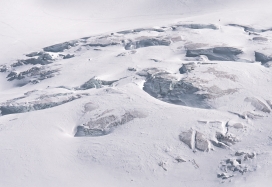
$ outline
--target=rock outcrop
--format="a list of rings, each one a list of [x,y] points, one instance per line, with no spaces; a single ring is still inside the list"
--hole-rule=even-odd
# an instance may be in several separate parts
[[[237,61],[239,58],[236,56],[238,55],[242,53],[243,53],[243,51],[239,49],[231,47],[214,47],[216,48],[202,49],[198,49],[192,50],[188,49],[186,53],[186,57],[200,57],[198,56],[203,55],[207,56],[208,59],[212,61]]]
[[[147,38],[147,37],[140,40],[136,41],[131,41],[125,44],[125,49],[127,50],[131,50],[141,48],[153,46],[169,46],[171,43],[171,41],[166,39],[156,38]]]

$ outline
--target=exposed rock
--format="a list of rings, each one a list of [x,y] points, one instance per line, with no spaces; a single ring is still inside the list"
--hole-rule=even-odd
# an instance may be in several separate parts
[[[194,136],[193,138],[194,133],[193,130],[188,130],[190,131],[182,132],[181,133],[179,136],[180,141],[181,141],[187,145],[190,146],[188,147],[192,149],[194,148],[193,141]]]
[[[163,29],[149,28],[138,28],[140,29],[128,30],[116,32],[119,34],[125,34],[134,33],[138,33],[144,31],[151,31],[160,32],[164,32],[164,30]]]
[[[76,137],[85,136],[101,136],[106,135],[113,131],[113,127],[114,128],[120,125],[123,125],[135,119],[136,118],[142,118],[146,117],[145,115],[140,112],[135,110],[136,111],[126,111],[123,115],[119,116],[114,115],[110,115],[96,119],[89,121],[86,125],[80,126],[77,127],[77,131],[75,135]]]
[[[62,51],[72,48],[70,47],[75,47],[77,45],[77,41],[69,41],[71,42],[66,42],[58,44],[57,44],[43,48],[44,51],[49,52],[64,52]]]
[[[52,61],[43,60],[38,58],[39,59],[34,58],[30,58],[30,59],[23,60],[19,60],[15,63],[14,63],[10,66],[15,67],[16,67],[29,64],[35,65],[39,64],[42,65],[46,65],[52,63]]]
[[[255,50],[255,61],[263,63],[261,64],[263,65],[267,63],[267,62],[272,61],[272,57],[270,56],[268,56],[259,52],[256,52]]]
[[[175,158],[175,160],[179,163],[186,162],[186,160],[178,156],[178,157]]]
[[[193,62],[189,62],[191,63],[183,64],[182,66],[179,70],[180,74],[185,74],[183,73],[192,72],[190,71],[194,70],[195,66],[195,63]]]
[[[170,40],[155,38],[147,38],[137,41],[131,41],[126,44],[125,47],[126,50],[131,50],[145,47],[156,46],[168,46],[172,43],[171,42]]]
[[[243,166],[239,164],[241,163],[240,159],[228,159],[224,162],[226,163],[225,170],[235,172],[237,171],[243,174],[243,173],[248,171],[247,168],[248,167],[243,167]]]
[[[235,156],[240,156],[240,158],[244,161],[246,161],[250,159],[254,159],[256,157],[256,153],[253,152],[249,153],[241,151],[237,151],[235,154]]]
[[[227,179],[229,177],[223,177],[226,176],[234,176],[234,174],[238,172],[239,173],[243,175],[243,174],[247,172],[251,172],[256,170],[256,166],[255,166],[249,163],[252,163],[247,161],[253,159],[256,157],[256,153],[237,152],[235,153],[235,157],[227,159],[221,162],[220,170],[225,173],[221,174],[219,174],[218,177],[223,179]]]
[[[133,33],[133,30],[126,30],[117,32],[119,34],[126,34]]]
[[[254,106],[256,109],[257,110],[267,113],[270,113],[270,109],[261,101],[256,98],[251,97],[247,97],[245,100],[246,102],[250,102],[252,106]]]
[[[192,130],[185,131],[180,133],[179,138],[182,142],[189,146],[189,148],[196,150],[195,149],[205,152],[205,151],[207,152],[210,150],[211,146],[210,141],[214,146],[227,149],[229,146],[221,142],[216,141],[212,140],[208,140],[203,133],[196,131]]]
[[[256,41],[268,41],[268,39],[263,37],[253,37],[253,40]]]
[[[35,53],[31,53],[25,56],[31,57],[38,56],[37,58],[31,58],[23,60],[19,60],[15,63],[11,64],[11,67],[16,67],[24,65],[29,65],[27,64],[35,65],[39,64],[42,65],[46,65],[52,63],[54,59],[53,58],[49,53],[39,52],[40,53],[34,52]]]
[[[237,112],[227,111],[230,113],[238,116],[239,118],[246,119],[246,116],[242,114],[236,113]]]
[[[138,29],[134,29],[133,32],[138,33],[136,32],[149,31],[161,32],[165,32],[164,31],[163,29],[149,28],[140,28]]]
[[[209,29],[218,30],[218,27],[216,25],[212,24],[178,24],[180,25],[175,25],[175,27],[182,27],[192,29]]]
[[[220,132],[216,132],[216,138],[218,141],[219,142],[223,143],[228,146],[230,146],[236,143],[237,141],[238,143],[238,139],[233,135],[228,133],[224,134],[223,134]]]
[[[172,78],[169,73],[166,73],[162,72],[148,77],[148,78],[144,84],[143,90],[147,92],[154,97],[158,98],[162,98],[168,95],[171,89],[172,90],[173,88],[175,79]]]
[[[179,80],[172,74],[168,72],[154,68],[150,68],[136,73],[139,75],[146,77],[146,82],[144,83],[143,90],[150,94],[152,96],[162,101],[174,104],[200,108],[212,108],[209,101],[211,99],[213,99],[237,92],[237,89],[229,89],[223,90],[216,86],[206,87],[206,88],[198,83],[202,80],[197,80],[186,77]]]
[[[255,119],[261,118],[265,116],[251,112],[247,111],[242,114],[245,118],[245,119],[249,118],[254,120]]]
[[[12,67],[16,67],[24,65],[23,61],[22,60],[18,60],[18,61],[10,65]]]
[[[219,173],[221,174],[217,174],[217,177],[222,179],[225,180],[230,178],[234,176],[235,175],[231,175],[226,173]]]
[[[239,27],[243,28],[245,32],[255,32],[259,33],[262,32],[271,31],[272,29],[272,28],[266,29],[256,29],[252,27],[248,26],[245,26],[237,24],[227,24],[230,26]]]
[[[270,107],[272,110],[272,101],[270,100],[265,101],[267,102],[267,103]]]
[[[117,57],[125,56],[130,54],[134,54],[138,51],[134,50],[129,50],[131,51],[128,51],[121,53],[116,56]]]
[[[166,163],[164,162],[160,162],[157,164],[161,167],[163,167],[161,168],[165,171],[167,171],[166,167]]]
[[[67,59],[75,57],[75,55],[74,54],[70,55],[72,54],[68,54],[64,56],[63,59]]]
[[[7,72],[8,69],[6,65],[0,65],[0,72]]]
[[[132,67],[128,67],[128,71],[138,71],[136,69]]]
[[[110,85],[119,80],[109,81],[105,81],[97,79],[95,77],[93,78],[92,78],[88,81],[84,83],[84,84],[77,88],[75,89],[80,90],[85,90],[95,88],[102,88],[103,85]]]
[[[105,47],[110,46],[117,45],[121,44],[118,42],[114,42],[106,40],[105,41],[95,42],[94,42],[87,44],[87,46],[94,47]]]
[[[59,94],[56,94],[52,95],[47,95],[37,98],[37,100],[29,102],[23,102],[19,103],[15,102],[9,102],[0,104],[0,107],[1,115],[5,115],[17,113],[22,113],[45,109],[54,107],[73,101],[73,100],[81,98],[81,95],[60,94]]]
[[[237,55],[241,54],[243,51],[239,49],[230,47],[214,47],[216,48],[205,49],[187,50],[186,57],[200,57],[198,56],[203,55],[207,56],[208,59],[212,61],[237,61],[238,59]]]
[[[126,54],[128,53],[124,52],[119,54],[115,57],[120,57],[128,55]]]
[[[161,62],[161,60],[155,59],[149,59],[152,61],[157,62]]]
[[[41,52],[33,52],[25,55],[28,57],[32,57],[39,56],[39,53]]]
[[[30,69],[19,73],[13,71],[9,73],[7,77],[8,79],[8,81],[19,80],[21,80],[27,78],[30,80],[28,81],[40,81],[45,79],[54,77],[59,71],[60,70],[56,69],[52,70],[41,67],[34,67]]]
[[[272,67],[272,61],[270,61],[266,63],[263,65],[268,68]]]
[[[6,78],[8,78],[8,81],[12,81],[16,79],[20,80],[21,79],[26,78],[21,74],[13,71],[9,73]]]
[[[209,141],[205,138],[203,134],[197,131],[196,130],[195,145],[195,146],[198,150],[203,151],[209,151],[210,147]]]
[[[146,81],[144,84],[143,90],[150,94],[150,95],[163,101],[175,104],[195,107],[202,108],[210,108],[210,107],[206,102],[207,96],[205,95],[197,94],[197,92],[201,90],[196,85],[195,87],[192,83],[185,79],[179,80],[179,81],[169,73],[167,72],[156,69],[149,69],[143,72],[138,72],[138,75],[145,76],[147,77]]]

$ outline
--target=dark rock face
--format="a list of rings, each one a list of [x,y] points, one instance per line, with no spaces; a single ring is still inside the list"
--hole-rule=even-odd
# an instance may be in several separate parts
[[[89,121],[86,125],[77,127],[77,133],[76,131],[75,137],[89,136],[101,136],[106,135],[112,132],[114,128],[115,128],[118,126],[123,125],[135,119],[136,118],[141,118],[145,117],[141,112],[137,111],[126,111],[123,115],[119,116],[115,115],[110,115],[96,119]]]
[[[28,57],[32,57],[39,56],[39,52],[33,52],[25,55]]]
[[[171,42],[170,40],[154,38],[145,38],[147,39],[143,39],[138,41],[133,41],[135,42],[132,41],[128,43],[125,45],[125,49],[128,50],[136,49],[145,47],[156,46],[168,46],[172,43]]]
[[[29,65],[27,64],[35,65],[39,64],[41,65],[45,65],[49,64],[53,62],[53,59],[51,55],[47,53],[41,52],[37,53],[36,52],[32,53],[25,56],[31,57],[38,56],[37,58],[31,58],[23,60],[18,60],[17,62],[12,64],[11,67],[16,67],[24,65]]]
[[[19,74],[16,72],[10,72],[6,78],[8,78],[8,81],[12,81],[16,79],[19,80],[24,79],[22,78],[26,78],[21,74],[19,72]]]
[[[240,25],[238,24],[227,24],[230,26],[239,27],[243,28],[245,32],[256,32],[258,33],[263,32],[272,31],[272,28],[266,29],[256,29],[252,27]]]
[[[224,180],[234,177],[234,175],[230,175],[226,173],[221,173],[216,175],[218,176],[216,177],[220,178]]]
[[[145,31],[151,31],[160,32],[164,32],[164,30],[163,29],[149,28],[140,28],[138,29],[134,29],[133,32],[135,33]]]
[[[268,39],[263,37],[253,37],[253,40],[256,41],[268,41]]]
[[[63,59],[67,59],[75,57],[75,55],[68,54],[64,56]]]
[[[43,48],[44,51],[49,52],[62,52],[67,49],[68,49],[77,45],[77,42],[75,41],[69,41],[71,42],[66,42],[58,44],[57,44]]]
[[[268,100],[266,101],[267,103],[270,107],[272,110],[272,101]]]
[[[234,61],[238,60],[238,59],[237,55],[241,54],[243,52],[242,50],[230,47],[214,47],[216,48],[205,49],[187,50],[186,57],[197,57],[201,55],[203,55],[207,56],[208,59],[212,61]]]
[[[217,30],[218,28],[216,25],[212,24],[181,24],[177,25],[174,26],[178,27],[182,27],[192,29],[210,29]]]
[[[104,47],[118,45],[121,43],[115,42],[108,41],[108,42],[95,43],[91,43],[87,44],[87,46],[94,47]]]
[[[230,134],[222,134],[221,132],[217,132],[216,134],[216,138],[218,141],[219,142],[220,142],[228,146],[234,145],[237,141],[238,143],[238,139],[234,136]]]
[[[242,175],[247,172],[251,172],[256,171],[256,165],[254,164],[252,164],[252,159],[255,159],[256,155],[256,153],[236,152],[234,157],[221,161],[220,167],[221,172],[225,172],[224,173],[218,174],[217,177],[223,179],[221,180],[225,180],[231,177],[234,177],[238,175],[236,174],[240,174]]]
[[[188,73],[192,71],[192,69],[193,71],[195,67],[195,63],[194,62],[190,62],[192,63],[183,64],[181,68],[179,70],[180,74],[183,74],[188,72]]]
[[[86,82],[77,89],[79,90],[85,90],[93,88],[101,88],[102,86],[102,81],[94,78],[90,79],[90,80]]]
[[[120,34],[124,34],[137,33],[144,31],[151,31],[160,32],[164,32],[164,30],[163,29],[149,28],[140,28],[138,29],[130,30],[126,30],[118,32],[116,33]]]
[[[246,161],[250,159],[254,159],[256,157],[256,153],[252,152],[253,153],[248,153],[241,151],[243,152],[237,151],[235,154],[235,156],[240,156],[240,160],[241,158],[240,163],[241,165],[241,161]]]
[[[20,61],[24,63],[22,64],[28,65],[26,64],[38,65],[36,64],[45,65],[52,63],[51,61],[46,60],[38,58],[39,59],[31,58],[26,60],[22,60]]]
[[[0,65],[0,72],[7,72],[8,69],[6,65]]]
[[[262,30],[257,29],[247,26],[245,26],[237,24],[227,24],[230,26],[236,27],[240,27],[244,29],[245,32],[262,32]]]
[[[183,105],[188,106],[200,108],[211,108],[207,102],[206,103],[207,96],[202,94],[198,94],[196,93],[201,89],[195,86],[190,82],[183,79],[178,81],[167,72],[160,71],[160,70],[151,69],[146,72],[145,72],[147,77],[146,81],[144,84],[143,90],[150,94],[152,96],[156,98],[165,102],[171,103],[179,105]],[[150,71],[152,70],[153,72]]]
[[[128,67],[127,70],[130,71],[137,71],[136,68],[130,67]]]
[[[36,81],[44,80],[45,79],[54,77],[55,75],[59,70],[55,69],[55,70],[46,69],[41,67],[34,67],[30,69],[19,73],[13,71],[9,73],[7,77],[8,79],[8,81],[21,80],[27,78],[31,79],[36,79]],[[35,80],[31,80],[33,81]]]
[[[23,102],[19,103],[9,102],[0,104],[0,107],[1,115],[5,115],[19,113],[24,113],[39,110],[41,110],[54,107],[73,101],[73,100],[81,98],[81,95],[70,95],[69,97],[69,94],[52,94],[54,95],[50,95],[39,97],[36,101],[28,102]],[[55,100],[56,101],[48,102],[46,101],[49,100]]]
[[[105,81],[94,78],[91,78],[90,80],[86,82],[78,88],[75,89],[80,90],[85,90],[95,88],[102,88],[102,86],[106,85],[108,86],[112,84],[118,80],[110,81]]]
[[[261,64],[263,65],[267,63],[267,62],[272,61],[272,57],[266,55],[259,52],[255,52],[255,61],[263,63]]]

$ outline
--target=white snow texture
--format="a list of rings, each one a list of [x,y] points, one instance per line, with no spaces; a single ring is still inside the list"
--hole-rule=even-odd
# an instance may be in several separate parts
[[[201,186],[214,187],[272,187],[272,40],[272,0],[100,0],[1,0],[0,6],[0,187],[73,187],[77,186],[86,187],[170,187],[197,187]]]

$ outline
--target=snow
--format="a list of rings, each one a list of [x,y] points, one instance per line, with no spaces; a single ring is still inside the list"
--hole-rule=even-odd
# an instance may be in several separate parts
[[[218,0],[141,0],[137,1],[129,0],[82,1],[2,0],[0,4],[0,52],[0,142],[0,187],[31,186],[166,186],[217,186],[271,186],[272,169],[271,152],[272,140],[271,117],[272,89],[271,51],[272,27],[270,19],[272,3],[268,0],[255,1],[251,0],[228,1]],[[263,54],[264,61],[257,58],[255,52]],[[193,51],[195,55],[185,55]]]

